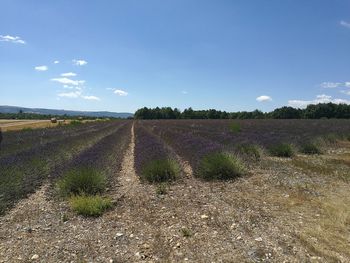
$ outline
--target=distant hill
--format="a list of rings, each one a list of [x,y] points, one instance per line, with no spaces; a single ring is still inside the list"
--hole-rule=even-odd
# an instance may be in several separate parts
[[[60,115],[77,116],[98,117],[105,117],[124,118],[133,117],[133,113],[120,112],[122,113],[103,111],[83,111],[61,110],[53,109],[33,108],[29,108],[14,106],[0,106],[0,113],[17,113],[21,110],[25,113],[45,114],[48,115]]]

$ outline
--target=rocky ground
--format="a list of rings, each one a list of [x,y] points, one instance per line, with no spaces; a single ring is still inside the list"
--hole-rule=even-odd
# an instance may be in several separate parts
[[[350,200],[349,185],[347,179],[350,173],[350,145],[344,144],[337,147],[320,156],[298,156],[292,159],[273,158],[265,156],[261,162],[253,165],[249,174],[237,180],[229,182],[204,182],[192,177],[190,166],[183,162],[185,173],[179,181],[168,186],[167,194],[161,195],[156,193],[157,186],[140,183],[134,170],[133,159],[134,144],[133,139],[124,157],[122,170],[116,174],[115,181],[107,193],[116,201],[115,207],[99,218],[84,218],[71,212],[66,202],[53,198],[52,187],[49,183],[44,184],[39,190],[28,198],[20,202],[4,216],[0,218],[0,262],[239,262],[350,262],[350,210],[347,205]]]

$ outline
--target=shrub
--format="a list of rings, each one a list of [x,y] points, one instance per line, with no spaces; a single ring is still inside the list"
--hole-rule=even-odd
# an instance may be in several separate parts
[[[59,191],[63,196],[67,196],[81,194],[88,194],[93,195],[102,192],[105,188],[106,183],[106,179],[104,175],[100,172],[94,169],[90,168],[77,168],[67,172],[62,179],[58,181],[58,187]]]
[[[156,160],[152,161],[146,165],[143,169],[141,173],[143,179],[147,180],[148,182],[153,183],[171,181],[176,179],[180,171],[179,165],[174,161],[169,159],[166,159],[162,160]]]
[[[236,133],[241,131],[241,127],[240,127],[239,123],[235,122],[231,122],[229,125],[229,129],[232,133]]]
[[[246,157],[253,159],[257,161],[261,159],[261,150],[259,147],[259,146],[251,144],[243,144],[238,146],[238,152],[245,156]]]
[[[86,216],[94,216],[94,217],[102,215],[104,211],[112,207],[112,203],[110,199],[106,198],[104,198],[98,195],[92,196],[80,195],[76,195],[78,196],[74,196],[70,197],[69,201],[71,206],[74,211],[81,215]]]
[[[226,153],[212,153],[202,158],[198,171],[198,176],[206,180],[226,180],[235,178],[242,175],[245,171],[243,164],[237,159],[233,156]]]
[[[312,142],[307,142],[309,143],[305,143],[301,145],[300,152],[304,153],[305,154],[321,154],[321,151],[318,145]]]
[[[294,151],[291,145],[286,143],[281,143],[274,146],[270,147],[269,151],[272,156],[283,157],[291,157],[294,155]]]
[[[74,120],[70,121],[69,125],[74,126],[83,124],[82,123],[82,122],[78,120]]]

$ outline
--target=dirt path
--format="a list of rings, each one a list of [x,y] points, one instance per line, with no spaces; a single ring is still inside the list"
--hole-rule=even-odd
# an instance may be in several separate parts
[[[136,196],[139,192],[140,185],[140,181],[136,174],[134,166],[134,156],[135,142],[134,125],[133,123],[131,130],[131,139],[129,147],[128,147],[123,160],[122,164],[122,168],[117,178],[118,178],[118,187],[119,199],[127,196],[131,197]]]

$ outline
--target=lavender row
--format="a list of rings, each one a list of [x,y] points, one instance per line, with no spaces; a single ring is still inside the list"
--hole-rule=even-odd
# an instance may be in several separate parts
[[[70,147],[70,142],[74,144],[78,139],[83,138],[89,139],[87,138],[93,137],[98,134],[106,134],[113,131],[117,126],[124,124],[121,122],[119,123],[108,123],[101,125],[98,129],[94,129],[88,130],[83,133],[78,132],[66,133],[63,134],[53,141],[45,144],[38,144],[26,150],[21,151],[11,155],[6,156],[0,159],[0,166],[4,166],[19,164],[24,162],[30,159],[34,156],[43,156],[44,158],[50,154],[53,149],[57,149],[61,148]]]
[[[223,151],[223,146],[221,144],[193,134],[189,132],[185,133],[174,130],[173,127],[166,125],[154,125],[156,124],[150,125],[147,121],[143,121],[142,124],[148,126],[149,129],[159,136],[168,144],[172,147],[179,156],[188,161],[194,170],[196,171],[200,164],[201,159],[206,155],[211,153]]]
[[[34,147],[33,149],[0,159],[0,213],[4,212],[5,209],[16,201],[26,196],[33,191],[54,171],[70,159],[84,150],[90,147],[106,136],[110,135],[117,130],[121,126],[127,122],[114,122],[116,123],[101,126],[100,130],[94,130],[82,136],[80,134],[49,143],[42,147]]]
[[[144,125],[151,129],[161,129],[165,126],[169,129],[178,133],[188,133],[208,139],[224,145],[237,145],[247,143],[258,144],[265,147],[269,147],[280,142],[286,142],[299,144],[314,138],[331,134],[350,134],[350,120],[172,120],[161,123],[158,121],[147,121]],[[230,130],[230,123],[235,122],[241,127],[241,131],[233,133]]]
[[[3,139],[1,147],[0,157],[3,157],[18,153],[32,148],[44,145],[48,143],[56,141],[71,136],[81,135],[101,128],[101,123],[93,122],[95,123],[89,123],[73,126],[60,126],[52,128],[47,128],[39,129],[8,132],[3,133]],[[110,122],[102,123],[105,127],[114,125]]]
[[[59,166],[58,166],[52,174],[53,179],[59,178],[63,175],[68,171],[73,169],[86,168],[96,169],[102,172],[109,178],[113,176],[121,169],[121,165],[124,155],[125,151],[128,146],[130,142],[130,138],[131,122],[126,122],[119,126],[117,130],[102,139],[91,147],[82,152],[78,155],[74,157],[71,161],[67,163],[63,163]]]
[[[135,125],[135,167],[137,174],[141,176],[143,170],[147,165],[153,161],[160,160],[175,159],[173,153],[168,149],[165,146],[161,139],[145,129],[138,121]]]

